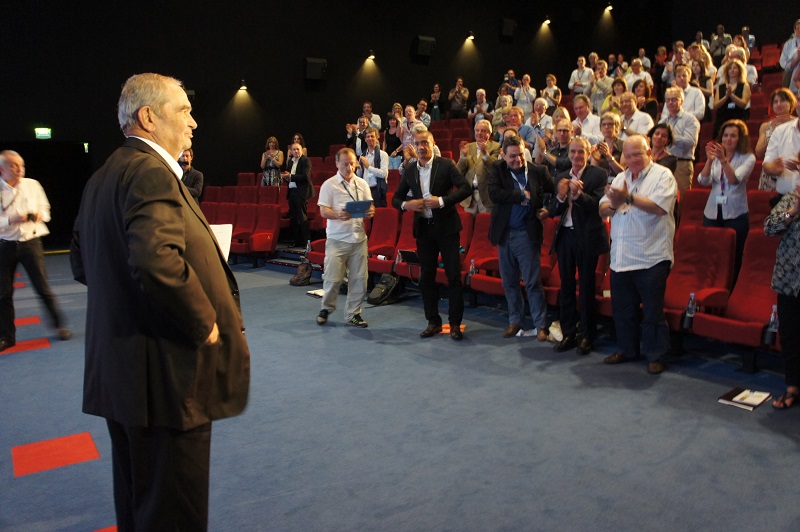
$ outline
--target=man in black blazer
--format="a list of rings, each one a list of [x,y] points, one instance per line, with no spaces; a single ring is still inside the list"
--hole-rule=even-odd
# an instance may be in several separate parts
[[[558,175],[557,194],[550,205],[551,215],[561,217],[551,250],[557,252],[561,285],[559,297],[560,323],[564,338],[554,346],[554,350],[561,352],[576,347],[579,354],[585,355],[591,353],[596,332],[595,272],[599,255],[610,250],[605,225],[598,212],[599,200],[603,197],[608,173],[602,168],[588,165],[591,149],[589,141],[582,137],[576,137],[569,143],[569,158],[572,165],[571,169]],[[576,267],[578,272],[580,301],[580,319],[583,329],[583,337],[578,345],[576,338],[577,314],[575,276]]]
[[[287,194],[291,224],[293,232],[294,246],[305,248],[310,238],[310,232],[307,214],[308,199],[312,197],[314,192],[313,183],[311,179],[311,161],[302,152],[302,147],[299,143],[291,144],[289,157],[286,164],[287,171],[281,173],[282,178],[287,187]]]
[[[546,167],[525,162],[524,155],[525,142],[517,135],[504,139],[502,146],[502,159],[494,163],[490,171],[488,182],[490,198],[493,204],[489,238],[492,244],[497,245],[500,271],[509,313],[509,325],[503,333],[504,337],[514,337],[521,328],[524,316],[524,302],[519,284],[520,276],[524,282],[534,326],[537,330],[537,339],[544,342],[547,338],[546,303],[540,273],[540,255],[543,236],[542,218],[547,216],[547,211],[542,208],[545,194],[554,192],[553,182]]]
[[[111,438],[115,505],[118,530],[205,530],[207,526],[211,421],[242,413],[249,391],[250,357],[244,334],[237,283],[198,205],[180,179],[183,172],[175,160],[191,143],[192,131],[196,126],[188,99],[178,80],[155,74],[139,74],[126,81],[118,105],[119,124],[127,138],[87,183],[75,224],[70,256],[74,278],[88,287],[83,412],[105,417]]]
[[[449,311],[450,337],[460,341],[463,337],[460,327],[463,315],[463,302],[459,243],[462,226],[455,206],[471,194],[471,188],[452,160],[434,156],[434,137],[428,130],[414,135],[414,143],[417,159],[406,167],[392,200],[393,206],[403,211],[410,210],[415,212],[413,229],[420,263],[420,285],[428,327],[419,335],[424,338],[430,337],[442,331],[442,319],[438,312],[438,290],[435,280],[438,258],[440,252],[448,280],[449,292]]]

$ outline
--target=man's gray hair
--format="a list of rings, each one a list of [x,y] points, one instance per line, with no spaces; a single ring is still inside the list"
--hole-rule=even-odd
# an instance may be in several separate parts
[[[182,86],[180,81],[174,78],[153,73],[145,73],[132,76],[124,83],[118,104],[118,118],[120,129],[124,132],[137,125],[138,121],[137,114],[138,110],[146,106],[151,107],[158,116],[161,112],[163,107],[168,100],[167,87],[172,83]]]
[[[475,128],[477,128],[477,126],[482,124],[488,128],[490,134],[493,130],[492,125],[490,121],[485,119],[482,119],[475,123]]]

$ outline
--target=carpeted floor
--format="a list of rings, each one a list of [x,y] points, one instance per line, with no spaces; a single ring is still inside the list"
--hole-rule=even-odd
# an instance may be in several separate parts
[[[507,317],[497,303],[465,310],[466,340],[458,344],[445,336],[422,340],[417,335],[426,326],[419,297],[412,292],[400,304],[363,310],[369,329],[345,327],[340,309],[323,328],[314,322],[320,301],[304,295],[307,288],[290,287],[286,273],[236,266],[253,366],[251,401],[243,416],[214,424],[210,516],[211,530],[650,530],[800,530],[795,488],[800,454],[800,409],[775,413],[767,404],[751,412],[717,404],[717,397],[735,385],[781,393],[782,376],[764,372],[752,376],[739,372],[731,349],[693,339],[686,341],[691,351],[656,378],[646,374],[644,363],[605,367],[600,360],[615,348],[607,336],[589,357],[554,353],[551,346],[529,338],[502,339]],[[0,355],[0,529],[18,531],[91,531],[114,525],[109,441],[103,420],[80,413],[85,289],[71,280],[67,255],[46,257],[51,280],[72,323],[76,338],[61,343],[43,323],[19,327],[18,340],[48,337],[52,347]],[[75,458],[73,464],[15,476],[16,459],[25,445],[89,432],[100,458]],[[16,292],[17,317],[42,314],[31,287],[23,287]]]

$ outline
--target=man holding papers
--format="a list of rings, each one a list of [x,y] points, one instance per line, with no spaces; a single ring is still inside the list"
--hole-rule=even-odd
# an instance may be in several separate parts
[[[328,220],[323,277],[323,295],[320,311],[316,319],[318,325],[324,325],[328,320],[329,314],[335,311],[341,283],[347,272],[348,286],[345,321],[346,325],[364,328],[369,324],[361,317],[361,304],[366,294],[368,254],[367,238],[363,223],[363,217],[354,217],[351,211],[360,202],[373,200],[370,189],[366,181],[355,175],[355,170],[358,165],[355,153],[351,148],[342,148],[336,155],[337,174],[324,182],[320,190],[318,201],[321,215]],[[370,206],[364,215],[371,218],[374,214],[374,206]]]

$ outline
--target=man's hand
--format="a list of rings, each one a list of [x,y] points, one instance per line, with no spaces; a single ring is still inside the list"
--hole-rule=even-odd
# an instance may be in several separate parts
[[[570,179],[562,178],[557,185],[557,196],[559,200],[564,201],[566,200],[566,196],[570,188],[569,183]]]
[[[211,345],[217,343],[219,339],[219,330],[216,321],[213,326],[212,330],[209,335],[204,344]]]
[[[616,188],[609,185],[606,186],[605,194],[611,202],[611,207],[615,209],[619,208],[623,204],[624,204],[629,194],[626,181],[623,181],[623,185],[622,188]]]
[[[408,211],[420,212],[425,209],[424,200],[422,199],[412,199],[410,200],[406,200],[404,204],[404,209]]]
[[[365,170],[369,168],[370,168],[370,166],[368,158],[365,156],[363,154],[360,158],[360,161],[362,165],[363,165]]]
[[[424,207],[429,209],[440,208],[439,197],[437,196],[430,196],[430,197],[423,199]]]

